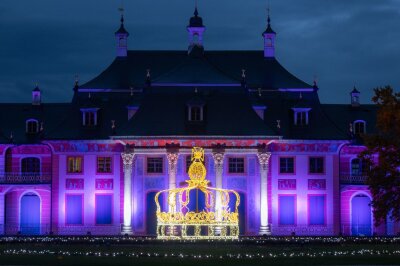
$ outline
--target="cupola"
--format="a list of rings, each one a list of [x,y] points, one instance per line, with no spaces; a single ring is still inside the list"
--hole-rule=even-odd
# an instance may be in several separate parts
[[[32,105],[40,105],[41,103],[41,92],[37,84],[34,89],[32,91]]]
[[[127,44],[129,34],[125,28],[124,25],[124,18],[123,14],[121,14],[121,18],[120,20],[121,24],[119,29],[115,32],[116,41],[117,49],[117,57],[122,57],[122,58],[127,56],[128,44],[128,42]],[[121,9],[121,13],[123,10],[124,9]]]
[[[196,4],[194,14],[194,16],[190,18],[189,25],[187,26],[187,30],[189,34],[189,54],[193,47],[199,47],[203,48],[203,34],[206,28],[203,24],[203,21],[198,12],[197,3]]]
[[[351,106],[354,107],[358,107],[360,104],[360,92],[355,88],[357,87],[354,87],[350,94],[351,96]]]
[[[271,21],[269,13],[269,8],[268,10],[267,27],[265,31],[264,31],[262,35],[264,39],[264,57],[267,58],[275,58],[275,40],[276,34],[271,27]]]

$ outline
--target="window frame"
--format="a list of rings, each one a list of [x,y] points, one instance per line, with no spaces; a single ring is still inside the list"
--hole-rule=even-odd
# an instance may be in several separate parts
[[[165,172],[165,161],[163,156],[150,156],[146,157],[146,163],[145,167],[146,171],[146,175],[163,175]],[[151,160],[152,159],[161,159],[161,172],[149,172],[149,160]]]
[[[363,160],[357,157],[355,157],[350,160],[350,176],[354,177],[355,176],[365,176],[367,173],[366,165]],[[353,162],[354,160],[358,160],[358,174],[353,174]]]
[[[309,156],[308,159],[308,174],[313,175],[325,175],[326,173],[326,160],[325,156]],[[311,169],[312,171],[311,159],[322,159],[322,171],[320,172],[312,172]]]
[[[246,157],[244,156],[227,156],[227,161],[226,172],[230,175],[245,175],[247,170],[246,159]],[[231,169],[231,160],[239,160],[237,159],[242,159],[243,161],[243,172],[232,172]],[[238,169],[237,165],[237,161],[235,166],[236,170]]]
[[[359,136],[363,134],[366,134],[366,121],[364,120],[355,120],[353,123],[353,131],[355,135]],[[362,125],[363,132],[356,132],[357,130],[355,129],[360,129],[355,125],[359,125],[357,124],[362,124],[363,126]]]
[[[100,155],[96,157],[96,174],[102,175],[106,175],[113,174],[113,156],[104,156]],[[105,158],[103,159],[109,158],[110,160],[110,170],[107,172],[105,172],[99,171],[99,159],[101,158]]]
[[[203,122],[204,120],[204,109],[203,105],[188,105],[188,115],[187,120],[190,122]],[[198,118],[200,119],[192,119],[192,113],[193,109],[198,109],[198,113],[199,117]]]
[[[85,126],[90,127],[94,127],[98,125],[98,112],[99,108],[83,108],[81,109],[82,115],[82,125]],[[86,117],[87,114],[93,114],[93,124],[88,124],[86,120],[87,120]]]
[[[70,155],[66,157],[66,173],[70,175],[80,175],[84,174],[84,157],[81,155]],[[80,158],[81,160],[81,171],[79,172],[70,172],[69,169],[69,159],[71,158]]]
[[[292,108],[292,109],[294,112],[294,118],[293,122],[295,126],[308,126],[309,124],[309,113],[311,109],[312,108]],[[303,113],[305,114],[304,120],[305,122],[305,124],[299,124],[298,118],[297,115]],[[302,121],[303,121],[303,119],[299,120]]]
[[[36,156],[25,156],[27,157],[22,157],[20,160],[20,173],[23,174],[35,174],[40,175],[41,173],[42,168],[41,163],[41,158]],[[26,159],[35,159],[39,161],[38,163],[39,171],[37,172],[31,172],[33,171],[25,172],[23,170],[23,164],[24,160],[28,160]]]
[[[296,157],[294,156],[279,156],[278,160],[279,168],[278,167],[279,171],[279,174],[284,175],[295,175],[296,173]],[[281,159],[291,159],[289,158],[293,159],[293,172],[282,172],[281,169]]]
[[[27,119],[26,122],[26,133],[29,134],[37,134],[39,131],[39,121],[36,119]],[[30,126],[28,125],[32,124],[33,122],[35,125],[36,130],[34,131],[30,131]]]

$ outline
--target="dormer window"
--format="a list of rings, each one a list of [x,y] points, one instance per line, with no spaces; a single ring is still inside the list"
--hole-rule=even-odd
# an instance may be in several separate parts
[[[34,134],[38,133],[39,129],[39,125],[37,120],[33,119],[30,119],[26,121],[26,133],[30,134]]]
[[[204,117],[203,116],[203,106],[197,105],[193,106],[189,106],[188,111],[188,121],[195,122],[199,122],[203,121]]]
[[[82,122],[83,126],[97,126],[98,117],[97,114],[98,108],[91,108],[89,109],[81,109],[82,113]]]
[[[366,122],[362,120],[356,120],[355,122],[354,120],[353,126],[354,130],[354,134],[357,135],[365,134],[366,132]]]
[[[299,126],[305,126],[309,124],[309,111],[312,109],[310,108],[293,108],[294,114],[294,125]]]

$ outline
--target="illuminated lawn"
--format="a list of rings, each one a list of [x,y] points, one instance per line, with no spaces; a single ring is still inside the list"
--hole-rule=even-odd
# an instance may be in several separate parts
[[[255,265],[263,264],[294,265],[343,265],[366,264],[371,265],[396,264],[400,263],[400,238],[281,238],[253,239],[247,238],[240,241],[232,241],[162,242],[150,239],[132,238],[63,238],[55,237],[53,238],[0,238],[0,264],[27,265],[146,265]]]

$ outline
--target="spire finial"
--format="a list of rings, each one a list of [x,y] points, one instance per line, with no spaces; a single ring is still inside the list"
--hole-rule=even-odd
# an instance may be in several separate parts
[[[270,25],[270,20],[271,22],[270,17],[270,3],[271,2],[267,1],[267,20],[269,27]]]
[[[197,0],[195,0],[195,9],[194,14],[197,18],[198,14],[198,4]]]
[[[121,24],[124,24],[124,8],[122,2],[121,5],[118,9],[118,10],[121,14],[121,20],[120,18]]]
[[[313,84],[314,87],[318,87],[317,84],[317,75],[314,75]]]

